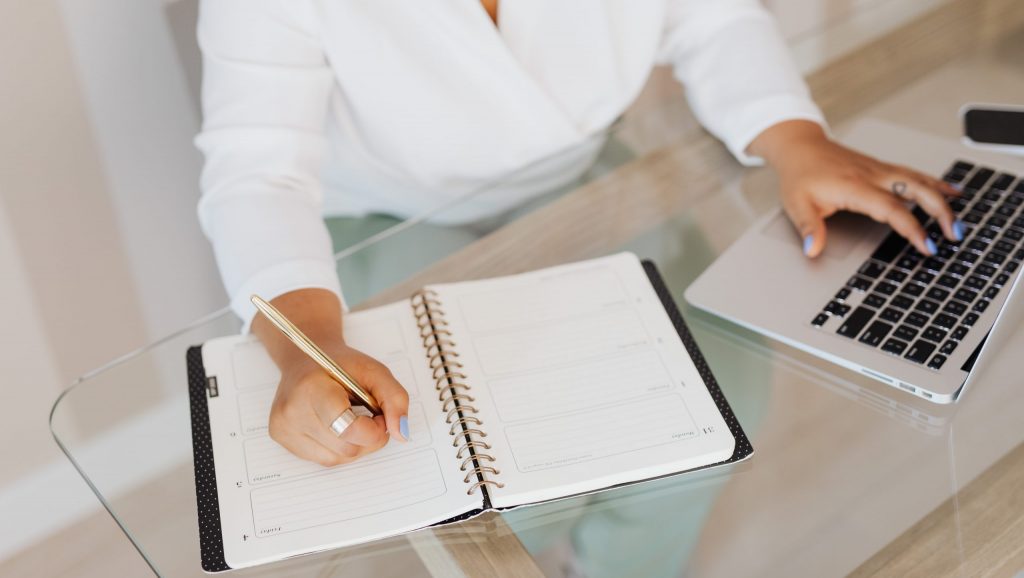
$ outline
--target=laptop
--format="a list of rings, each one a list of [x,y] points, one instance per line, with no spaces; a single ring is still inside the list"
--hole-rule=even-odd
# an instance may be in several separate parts
[[[862,216],[843,213],[828,219],[828,241],[824,253],[812,261],[802,255],[802,241],[780,208],[760,219],[688,288],[684,297],[694,306],[809,353],[935,403],[953,403],[966,390],[1024,320],[1024,289],[1019,289],[1024,255],[1024,161],[966,147],[955,139],[947,140],[885,122],[866,120],[855,124],[842,140],[847,145],[886,160],[937,175],[962,188],[962,197],[950,201],[955,214],[968,226],[963,242],[953,243],[944,238],[938,225],[919,208],[912,209],[940,250],[936,256],[923,256],[888,227]]]

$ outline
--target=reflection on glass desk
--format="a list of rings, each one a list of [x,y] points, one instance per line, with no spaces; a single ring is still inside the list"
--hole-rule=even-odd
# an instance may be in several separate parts
[[[757,453],[749,463],[585,496],[238,572],[254,576],[324,576],[381,573],[471,575],[502,571],[524,575],[653,576],[825,576],[874,573],[971,574],[993,568],[1010,575],[1024,567],[1019,528],[1024,527],[1024,419],[1020,360],[1003,354],[964,400],[951,408],[936,407],[686,307],[681,296],[689,283],[775,202],[771,177],[763,172],[744,174],[715,141],[689,130],[649,132],[677,117],[676,108],[660,108],[614,127],[608,165],[530,208],[479,230],[447,231],[444,241],[427,247],[435,225],[420,221],[371,223],[345,243],[338,266],[343,276],[360,275],[373,263],[392,262],[396,266],[377,270],[349,302],[353,307],[378,305],[406,297],[425,283],[500,275],[625,250],[655,260]],[[200,576],[184,355],[188,346],[240,330],[231,313],[222,310],[82,378],[57,401],[50,421],[56,439],[155,573],[166,576]],[[831,119],[867,115],[946,136],[957,135],[956,109],[967,100],[1008,100],[1024,94],[1024,73],[1020,66],[1024,29],[1018,28],[995,45],[939,59],[949,40],[973,36],[972,4],[956,1],[915,28],[865,48],[873,70],[862,72],[848,60],[811,77],[811,84]],[[1005,351],[1022,351],[1024,335],[1021,330]],[[877,56],[898,53],[904,59],[879,66]],[[850,90],[854,71],[861,91]]]

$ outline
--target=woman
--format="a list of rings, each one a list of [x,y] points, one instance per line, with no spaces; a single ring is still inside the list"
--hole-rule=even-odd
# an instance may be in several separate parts
[[[330,466],[351,461],[407,434],[407,394],[382,364],[346,346],[342,337],[342,300],[323,215],[386,213],[406,217],[495,182],[495,193],[460,204],[459,223],[497,215],[579,175],[594,159],[603,142],[602,132],[630,105],[656,63],[672,65],[699,120],[745,164],[768,163],[780,176],[783,206],[804,239],[804,253],[819,256],[827,242],[824,218],[839,210],[857,211],[889,224],[923,253],[934,253],[934,244],[892,189],[921,205],[953,240],[962,232],[942,195],[956,192],[936,179],[858,154],[831,140],[769,14],[754,0],[443,0],[404,2],[381,0],[203,0],[198,32],[204,56],[204,126],[196,142],[206,156],[199,216],[212,243],[234,309],[262,341],[283,374],[270,418],[270,436],[297,455]],[[384,417],[358,419],[338,438],[328,427],[350,404],[339,388],[256,313],[247,300],[253,292],[269,298],[382,402]]]

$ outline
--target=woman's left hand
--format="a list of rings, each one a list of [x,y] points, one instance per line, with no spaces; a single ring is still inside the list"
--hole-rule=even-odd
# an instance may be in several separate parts
[[[886,163],[847,148],[830,139],[818,124],[807,121],[786,121],[773,126],[761,133],[749,148],[751,154],[763,157],[779,174],[782,205],[803,239],[804,253],[811,258],[821,254],[826,244],[826,218],[841,210],[857,212],[889,225],[924,255],[936,253],[936,245],[907,207],[907,202],[914,201],[939,223],[945,236],[952,241],[963,240],[964,224],[955,219],[946,196],[955,196],[959,192],[947,183],[909,168]]]

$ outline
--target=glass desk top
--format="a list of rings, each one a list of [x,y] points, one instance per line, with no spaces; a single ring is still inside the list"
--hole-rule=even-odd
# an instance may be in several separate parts
[[[732,468],[673,478],[504,513],[492,517],[240,571],[240,575],[315,576],[379,574],[480,574],[494,568],[522,575],[652,576],[835,575],[899,571],[908,567],[950,572],[992,567],[1014,573],[1024,566],[1020,550],[994,549],[979,561],[978,544],[1021,543],[1024,466],[1024,407],[1018,358],[1004,354],[956,406],[932,405],[687,307],[681,295],[689,283],[775,202],[768,174],[744,174],[717,145],[682,121],[677,132],[650,130],[661,119],[679,120],[679,108],[658,107],[615,126],[598,170],[531,207],[478,228],[439,227],[428,222],[376,223],[347,241],[356,244],[338,258],[341,276],[383,262],[348,299],[354,308],[399,300],[423,283],[498,275],[626,250],[656,262],[756,451],[752,460]],[[223,310],[81,378],[54,406],[50,424],[60,445],[153,570],[163,576],[201,576],[184,360],[187,347],[240,330],[239,321]],[[878,117],[929,124],[932,116],[954,112],[962,93],[907,114],[916,94],[929,94],[964,74],[1001,80],[995,94],[1024,85],[1005,82],[1002,51],[939,67],[887,99],[862,103],[858,111]],[[1024,344],[1023,330],[1003,351],[1020,351]],[[943,121],[937,132],[955,132],[955,123]]]

